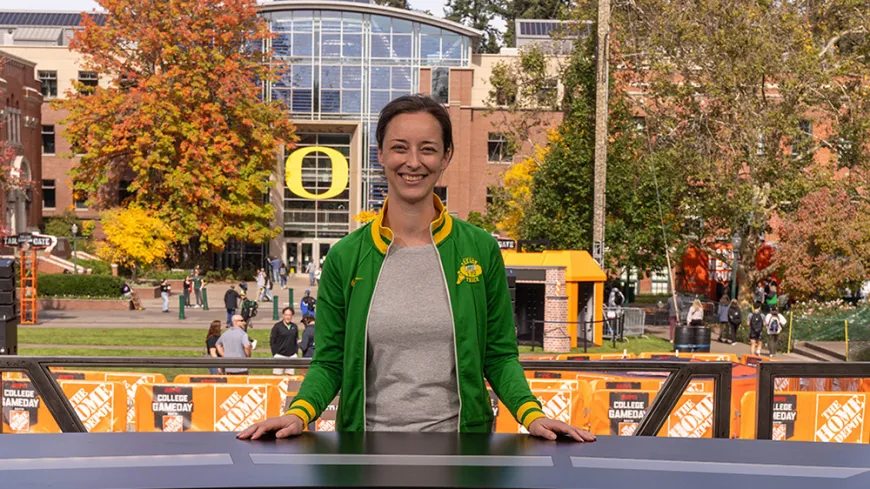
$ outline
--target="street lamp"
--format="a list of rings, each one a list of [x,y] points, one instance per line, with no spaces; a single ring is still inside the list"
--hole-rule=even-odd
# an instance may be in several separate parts
[[[77,237],[78,227],[76,223],[72,223],[72,231],[74,246],[73,256],[74,260],[74,272],[77,276],[78,273],[77,260],[77,243],[76,239]]]
[[[731,295],[732,299],[736,299],[737,293],[737,275],[738,255],[738,251],[742,242],[741,238],[739,234],[735,233],[732,238],[732,254],[733,254],[731,287],[732,291]]]

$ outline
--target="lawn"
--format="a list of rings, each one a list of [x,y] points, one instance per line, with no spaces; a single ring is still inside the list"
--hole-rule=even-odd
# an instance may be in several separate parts
[[[610,341],[606,341],[603,346],[597,347],[589,346],[588,353],[603,353],[622,352],[627,349],[627,352],[636,354],[644,352],[664,352],[673,351],[673,345],[667,340],[652,336],[645,338],[631,338],[630,340],[622,342],[617,341],[615,349]],[[534,351],[528,346],[519,346],[520,353],[528,353],[541,354],[548,353],[539,347],[535,347]],[[584,353],[582,345],[578,348],[573,348],[570,353]]]
[[[18,333],[19,344],[45,345],[84,345],[125,347],[130,346],[171,347],[181,347],[204,348],[207,329],[198,330],[192,329],[145,329],[91,328],[74,329],[52,328],[43,329],[20,327]],[[268,348],[271,326],[267,329],[252,329],[248,331],[250,337],[258,341],[258,348]],[[178,354],[169,356],[187,356]]]

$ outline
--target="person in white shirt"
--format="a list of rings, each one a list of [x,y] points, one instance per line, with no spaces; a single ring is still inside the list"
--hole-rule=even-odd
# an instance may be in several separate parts
[[[764,323],[765,329],[767,330],[769,343],[769,353],[770,357],[775,357],[777,349],[778,336],[782,332],[782,328],[785,323],[785,319],[783,315],[779,313],[776,306],[772,306],[770,312],[765,316]]]

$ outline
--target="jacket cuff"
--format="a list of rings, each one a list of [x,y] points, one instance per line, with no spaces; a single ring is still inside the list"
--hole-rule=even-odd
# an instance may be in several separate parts
[[[304,400],[295,400],[290,406],[290,408],[283,414],[293,414],[299,416],[302,420],[304,425],[308,425],[315,417],[316,411],[311,404]]]
[[[538,403],[534,401],[529,401],[520,406],[516,413],[515,417],[519,423],[520,423],[527,429],[534,420],[542,417],[546,417]]]

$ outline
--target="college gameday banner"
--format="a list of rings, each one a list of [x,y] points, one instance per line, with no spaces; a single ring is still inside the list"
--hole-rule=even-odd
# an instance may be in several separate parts
[[[94,371],[83,371],[61,370],[52,370],[51,373],[55,380],[61,381],[64,380],[77,380],[100,381],[105,381],[106,372]]]
[[[0,405],[2,405],[2,423],[0,423],[0,433],[60,433],[59,428],[30,381],[22,374],[11,372],[13,373],[4,373],[0,383]]]
[[[127,430],[127,390],[121,382],[74,380],[68,381],[60,380],[59,385],[88,432],[123,432]]]
[[[838,393],[818,392],[776,392],[773,398],[773,440],[828,442],[841,443],[868,443],[870,439],[870,425],[867,418],[866,404],[868,393],[859,392],[842,392]],[[742,400],[743,420],[740,437],[746,439],[755,439],[756,420],[755,416],[756,394],[749,391]]]
[[[139,387],[136,394],[136,432],[224,431],[229,432],[240,431],[257,422],[280,415],[281,401],[277,388],[271,385],[256,384],[218,383],[181,384],[146,384]]]
[[[209,384],[233,384],[246,383],[246,375],[212,375],[206,374],[202,375],[180,374],[174,378],[174,383],[179,384],[198,384],[202,383]]]
[[[658,392],[657,390],[623,390],[601,389],[593,392],[592,396],[589,423],[589,428],[592,433],[598,435],[629,436],[633,434]]]

